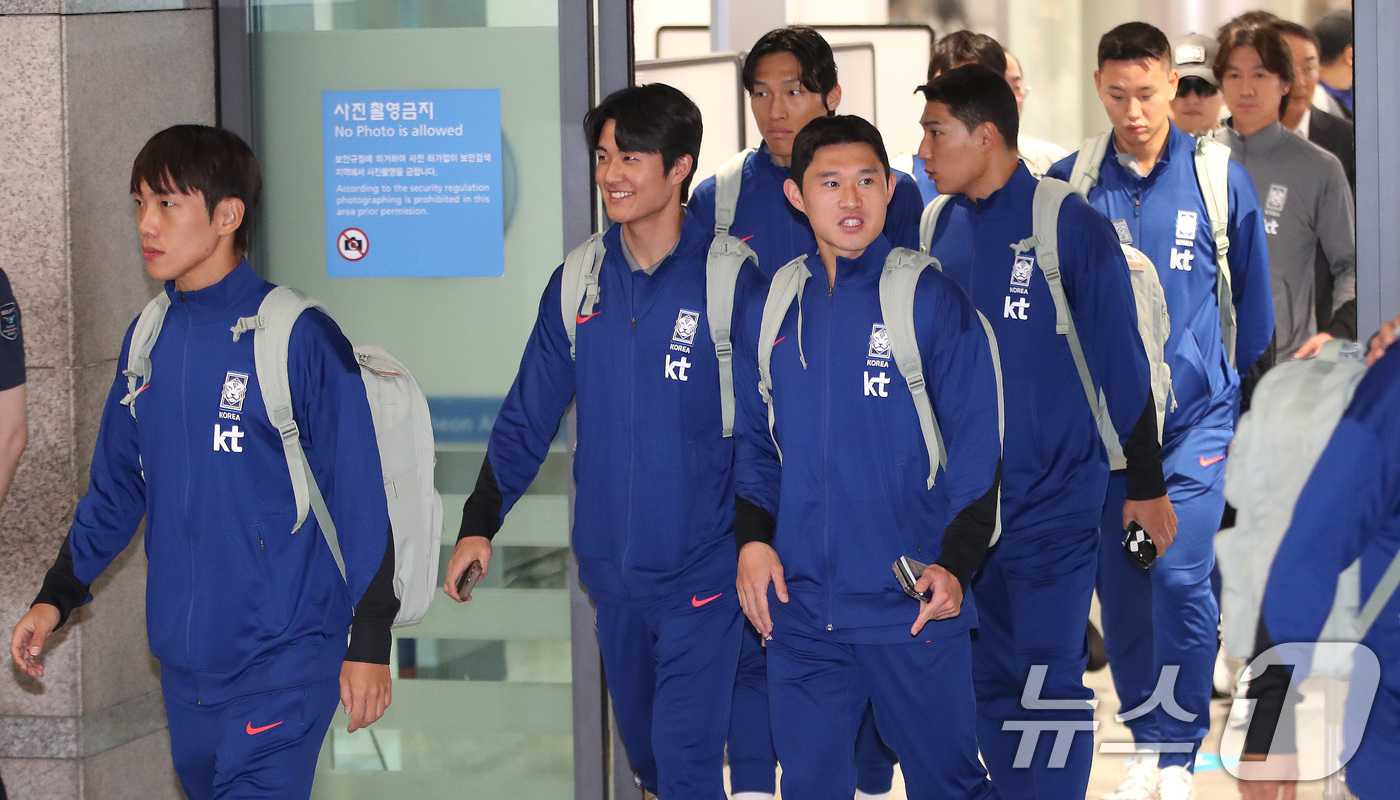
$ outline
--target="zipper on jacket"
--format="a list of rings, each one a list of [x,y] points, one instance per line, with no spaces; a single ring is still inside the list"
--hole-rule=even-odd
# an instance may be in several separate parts
[[[186,329],[183,343],[180,406],[180,413],[186,447],[187,466],[185,470],[184,509],[185,538],[189,549],[189,566],[190,578],[188,586],[190,594],[186,631],[187,663],[192,670],[195,666],[193,657],[192,640],[193,618],[195,600],[194,588],[197,581],[195,566],[194,526],[190,525],[191,516],[190,509],[191,481],[195,459],[196,438],[191,437],[190,432],[187,394],[188,386],[189,341],[192,334],[192,326],[189,312],[186,311],[184,320]],[[181,302],[185,302],[183,292],[178,292]]]
[[[823,426],[822,430],[823,512],[823,533],[824,565],[826,572],[827,595],[826,612],[827,620],[826,631],[832,631],[834,583],[834,575],[832,567],[830,540],[830,492],[827,488],[830,484],[829,453],[829,441],[831,425],[831,407],[832,355],[831,338],[832,319],[834,315],[834,279],[829,285],[828,297],[829,301],[824,326],[826,345],[826,373],[824,381],[824,404],[822,410]]]
[[[628,563],[633,535],[633,517],[636,432],[638,428],[636,409],[636,374],[638,366],[636,331],[636,311],[635,294],[636,286],[634,282],[628,287],[632,290],[627,292],[631,322],[629,332],[628,402],[629,426],[627,485],[627,516],[624,547],[621,562],[620,578],[625,586],[629,586],[628,575]],[[629,590],[627,596],[632,597]]]

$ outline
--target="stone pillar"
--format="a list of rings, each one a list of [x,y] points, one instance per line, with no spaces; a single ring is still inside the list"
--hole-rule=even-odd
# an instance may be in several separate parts
[[[113,381],[122,335],[157,286],[146,277],[127,186],[130,163],[145,140],[158,130],[179,122],[213,123],[215,116],[213,18],[209,0],[0,0],[0,268],[7,273],[22,309],[28,367],[29,445],[0,518],[0,629],[6,637],[33,597],[67,530],[77,499],[84,492],[102,406]],[[76,612],[46,647],[46,677],[33,681],[10,665],[0,677],[0,769],[11,797],[32,800],[55,798],[180,798],[172,768],[156,663],[148,652],[144,608],[146,561],[139,536],[94,585],[95,603]]]

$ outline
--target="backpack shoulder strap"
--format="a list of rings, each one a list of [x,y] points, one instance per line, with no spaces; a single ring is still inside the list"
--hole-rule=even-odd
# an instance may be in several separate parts
[[[1102,163],[1106,155],[1110,134],[1106,133],[1099,136],[1088,139],[1082,145],[1077,155],[1068,181],[1075,191],[1087,200],[1088,194],[1099,183]]]
[[[1358,642],[1365,637],[1385,606],[1400,586],[1400,553],[1397,553],[1381,577],[1377,585],[1361,609],[1355,621]]]
[[[943,439],[928,394],[914,322],[914,301],[917,282],[925,269],[936,265],[936,260],[925,254],[902,248],[894,248],[886,258],[879,285],[881,313],[889,336],[891,354],[911,393],[929,459],[928,488],[933,488],[938,468],[946,468],[947,457]]]
[[[325,309],[322,304],[289,287],[277,286],[262,300],[256,316],[241,318],[231,329],[235,342],[246,332],[253,331],[255,367],[262,398],[270,421],[280,434],[293,488],[297,514],[292,533],[300,529],[310,510],[314,511],[343,575],[345,571],[339,549],[334,526],[299,439],[300,429],[294,417],[288,365],[290,337],[295,323],[305,310],[313,308]]]
[[[1004,409],[1003,375],[1001,367],[998,341],[989,320],[983,315],[981,311],[977,311],[978,318],[983,328],[989,344],[995,379],[997,398],[999,448],[1004,449],[1004,424],[1005,420]],[[988,547],[996,544],[1002,532],[1001,501],[1001,490],[999,486],[998,491],[996,513],[993,534]]]
[[[920,251],[926,254],[930,251],[937,223],[944,209],[951,199],[951,195],[938,194],[925,208],[921,216],[919,233]],[[934,266],[941,271],[941,266],[935,259]]]
[[[1056,333],[1066,336],[1087,401],[1097,424],[1101,418],[1104,403],[1100,392],[1095,389],[1064,289],[1058,252],[1058,218],[1064,202],[1074,192],[1068,183],[1051,178],[1044,178],[1038,183],[1032,202],[1033,236],[1011,246],[1019,254],[1034,247],[1037,263],[1047,282],[1056,311]]]
[[[161,290],[145,307],[137,319],[128,350],[127,367],[122,371],[128,382],[128,393],[120,402],[128,408],[132,416],[136,417],[135,398],[149,384],[151,377],[151,364],[149,356],[158,337],[170,304],[169,295]]]
[[[758,342],[758,364],[760,376],[759,392],[768,409],[769,430],[781,461],[781,448],[776,439],[775,430],[775,416],[772,396],[773,384],[771,369],[771,357],[776,335],[794,299],[798,301],[799,311],[798,348],[805,369],[805,356],[801,356],[801,295],[806,282],[811,274],[805,263],[806,255],[796,258],[778,271],[772,279],[763,309]]]
[[[1208,136],[1198,137],[1194,159],[1198,181],[1207,210],[1216,252],[1217,280],[1217,298],[1219,309],[1222,339],[1227,359],[1232,368],[1236,365],[1235,350],[1237,335],[1237,324],[1233,300],[1231,272],[1227,258],[1230,243],[1228,235],[1229,205],[1228,173],[1231,151],[1227,145]]]
[[[571,251],[565,258],[560,291],[562,320],[569,341],[571,357],[575,357],[577,314],[590,315],[599,295],[599,273],[606,249],[602,241],[603,233],[595,233]]]
[[[742,171],[747,157],[758,149],[753,147],[741,151],[733,156],[720,167],[715,176],[715,236],[727,235],[734,222],[742,178]]]
[[[758,257],[747,244],[726,233],[717,235],[712,242],[706,262],[706,314],[718,364],[722,427],[722,437],[732,437],[735,413],[731,333],[736,284],[744,262],[750,260],[758,267]]]

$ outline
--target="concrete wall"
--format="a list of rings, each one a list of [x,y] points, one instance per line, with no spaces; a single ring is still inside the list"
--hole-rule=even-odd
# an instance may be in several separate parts
[[[25,612],[66,532],[77,499],[84,490],[103,403],[117,370],[116,360],[125,329],[157,287],[145,276],[127,185],[130,162],[149,135],[176,122],[214,122],[213,17],[207,0],[0,0],[0,260],[23,311],[28,368],[29,446],[0,519],[0,626],[4,633]],[[92,588],[97,602],[77,612],[47,647],[45,679],[28,679],[11,666],[0,680],[0,772],[14,798],[171,798],[181,796],[171,768],[156,664],[148,653],[144,611],[145,557],[137,539]]]

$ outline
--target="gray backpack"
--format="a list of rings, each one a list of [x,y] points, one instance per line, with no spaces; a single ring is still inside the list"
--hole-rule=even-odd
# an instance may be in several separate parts
[[[722,425],[722,436],[731,437],[734,424],[734,402],[731,334],[735,287],[743,264],[747,259],[758,265],[757,256],[747,244],[726,233],[714,236],[706,261],[706,314],[718,364]],[[570,252],[565,259],[561,287],[561,315],[569,341],[571,357],[575,355],[577,318],[589,316],[599,299],[599,274],[606,250],[602,240],[603,234],[597,233]]]
[[[1269,571],[1292,518],[1300,494],[1366,371],[1363,353],[1357,344],[1336,339],[1325,344],[1316,359],[1286,361],[1270,370],[1258,384],[1250,410],[1241,418],[1230,446],[1225,475],[1225,495],[1237,511],[1235,527],[1221,531],[1214,540],[1222,576],[1222,630],[1227,653],[1238,658],[1252,658],[1256,632]],[[1360,603],[1360,563],[1353,563],[1341,575],[1331,609],[1319,641],[1360,642],[1400,583],[1400,557],[1395,559],[1364,607]],[[1350,660],[1320,650],[1313,666],[1316,674],[1344,679],[1350,673]]]
[[[1056,331],[1067,339],[1084,392],[1109,457],[1111,469],[1126,469],[1126,461],[1118,435],[1107,412],[1106,399],[1102,390],[1096,390],[1069,306],[1059,267],[1058,244],[1058,223],[1060,207],[1073,190],[1066,182],[1043,177],[1038,183],[1032,202],[1032,236],[1011,246],[1018,254],[1034,248],[1037,263],[1045,278],[1056,310]],[[1122,245],[1128,264],[1136,303],[1138,327],[1149,363],[1151,382],[1157,413],[1157,435],[1160,442],[1169,401],[1173,407],[1170,368],[1165,360],[1164,349],[1170,330],[1165,296],[1153,264],[1139,250]],[[921,249],[927,253],[931,247],[936,224],[950,197],[941,194],[925,208],[920,225]]]
[[[894,248],[886,259],[879,283],[881,314],[889,339],[890,355],[907,384],[914,403],[929,461],[928,488],[933,488],[938,468],[947,466],[947,455],[941,431],[928,395],[917,339],[914,317],[915,290],[922,271],[929,267],[939,269],[938,262],[927,255],[903,248]],[[806,281],[812,276],[804,255],[787,264],[774,275],[764,306],[758,341],[759,390],[768,410],[769,431],[781,460],[781,446],[776,437],[771,356],[777,333],[794,300],[798,302],[798,326],[797,345],[804,369],[806,364],[801,335],[801,298]],[[1004,434],[1004,407],[1000,361],[996,337],[986,318],[977,312],[989,343],[997,386],[999,444]],[[1000,536],[1001,527],[999,499],[992,543]]]
[[[427,401],[418,383],[403,364],[380,347],[364,346],[354,349],[366,390],[379,449],[395,554],[394,588],[401,605],[392,627],[413,626],[422,620],[436,591],[443,524],[442,501],[434,486],[435,447]],[[262,300],[256,316],[241,318],[231,330],[235,343],[245,333],[254,332],[255,371],[269,419],[280,432],[295,500],[296,521],[289,533],[296,534],[310,513],[314,513],[343,578],[347,575],[335,525],[299,440],[299,427],[294,417],[288,369],[289,343],[293,327],[304,310],[325,306],[289,287],[277,286]],[[171,301],[164,291],[147,304],[134,327],[125,371],[129,392],[122,401],[136,417],[135,397],[152,380],[150,356]]]

